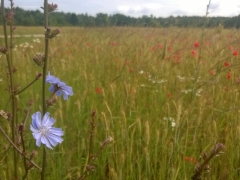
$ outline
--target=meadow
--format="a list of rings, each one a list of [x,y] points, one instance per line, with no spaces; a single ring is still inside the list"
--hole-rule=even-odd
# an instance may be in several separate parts
[[[211,159],[208,171],[203,173],[202,179],[213,180],[240,179],[240,122],[239,117],[240,103],[239,99],[240,79],[239,69],[240,61],[238,52],[240,47],[240,35],[239,30],[219,27],[210,29],[178,28],[133,28],[127,27],[95,28],[81,28],[63,27],[59,36],[50,41],[49,58],[48,66],[52,74],[57,76],[73,88],[74,95],[67,101],[59,101],[48,110],[57,120],[56,125],[64,130],[64,141],[53,149],[48,151],[46,179],[76,180],[86,169],[89,156],[89,148],[92,114],[96,111],[92,148],[94,155],[100,151],[101,145],[109,136],[114,140],[104,148],[94,162],[93,172],[92,170],[85,179],[151,180],[189,180],[193,176],[195,166],[204,161],[204,153],[210,153],[213,147],[219,142],[224,146],[222,154]],[[20,88],[32,81],[41,70],[32,60],[36,53],[44,51],[44,37],[16,37],[14,41],[13,62],[17,70],[14,76]],[[31,97],[34,101],[32,112],[41,111],[41,82],[37,81],[29,89],[18,96],[18,121],[21,122],[25,115],[25,110]],[[12,152],[12,147],[5,148],[8,143],[4,137],[0,135],[0,179],[5,180],[11,173],[10,168],[13,162],[5,155]],[[0,109],[9,109],[6,74],[6,58],[2,55],[0,59],[0,87],[2,95],[0,97]],[[15,34],[43,34],[43,27],[17,27]],[[31,131],[27,128],[24,135],[26,139],[26,146],[29,151],[40,149],[35,144]],[[27,180],[34,180],[39,179],[39,170],[32,168]],[[2,127],[10,134],[10,125],[1,117],[0,122]],[[37,163],[41,161],[38,155],[33,159]],[[25,170],[19,165],[19,172],[23,174]],[[31,119],[30,117],[26,127],[30,127]]]

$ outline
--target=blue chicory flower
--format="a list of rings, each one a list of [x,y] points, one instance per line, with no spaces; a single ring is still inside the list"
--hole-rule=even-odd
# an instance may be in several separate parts
[[[32,123],[30,127],[31,130],[33,135],[34,139],[36,139],[36,145],[40,147],[41,143],[45,144],[48,148],[52,149],[52,146],[56,146],[57,144],[62,142],[63,140],[61,137],[64,133],[61,128],[55,128],[51,126],[55,123],[55,119],[50,117],[50,113],[47,112],[44,116],[42,120],[41,117],[41,112],[37,112],[32,115]]]
[[[49,89],[50,92],[55,93],[56,93],[56,95],[60,97],[63,93],[63,98],[64,100],[68,100],[68,96],[72,96],[73,94],[72,87],[66,85],[66,83],[59,80],[59,79],[52,75],[51,76],[49,71],[48,74],[46,78],[46,82],[52,84]]]

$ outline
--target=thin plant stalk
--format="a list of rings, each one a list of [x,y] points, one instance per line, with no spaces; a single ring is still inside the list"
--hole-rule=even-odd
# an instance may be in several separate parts
[[[195,79],[196,79],[193,87],[194,91],[192,91],[192,95],[191,98],[193,98],[193,94],[196,88],[197,83],[201,67],[200,63],[201,59],[202,50],[202,46],[204,38],[205,29],[207,24],[207,20],[209,12],[209,8],[211,3],[211,0],[209,0],[209,2],[207,6],[205,17],[205,20],[204,25],[202,29],[201,39],[200,42],[201,43],[199,51],[198,62],[198,66],[196,72]]]
[[[46,83],[47,66],[48,60],[48,51],[49,39],[47,37],[47,33],[45,33],[45,59],[43,68],[43,72],[42,89],[42,108],[43,116],[46,112],[46,86],[44,85],[46,85],[45,81]],[[46,32],[48,28],[48,0],[44,0],[44,18],[45,22],[44,27]],[[46,150],[43,146],[43,156],[42,167],[41,176],[41,180],[44,180],[46,164]]]
[[[13,47],[13,29],[14,31],[13,26],[13,20],[12,18],[10,25],[10,32],[9,30],[10,34],[10,49],[9,47],[10,61],[12,65],[13,55],[12,51]],[[13,4],[12,0],[10,0],[10,1],[11,6],[10,4],[11,12],[13,12]]]
[[[16,140],[15,136],[16,136],[15,132],[16,116],[16,101],[14,92],[14,86],[13,73],[12,69],[13,69],[12,65],[11,56],[11,49],[9,54],[9,52],[6,53],[7,64],[9,76],[9,90],[11,102],[12,118],[11,126],[12,134],[12,141],[14,144]],[[1,0],[1,8],[3,16],[3,30],[4,32],[5,48],[8,50],[12,48],[9,48],[7,32],[7,23],[5,17],[4,0]],[[16,180],[18,176],[17,169],[17,153],[15,149],[13,149],[14,167],[14,177]],[[12,36],[12,32],[11,30],[11,34]],[[11,36],[10,39],[12,38]],[[12,29],[12,26],[11,27]]]
[[[14,148],[15,150],[16,148],[16,152],[17,151],[28,161],[40,171],[41,171],[41,168],[35,163],[30,159],[24,155],[26,154],[24,153],[19,149],[18,148],[7,135],[4,130],[3,130],[1,126],[0,127],[0,131],[10,143]]]
[[[40,73],[39,73],[34,80],[27,85],[22,89],[18,91],[16,95],[18,95],[24,91],[33,84],[40,78],[42,74]]]

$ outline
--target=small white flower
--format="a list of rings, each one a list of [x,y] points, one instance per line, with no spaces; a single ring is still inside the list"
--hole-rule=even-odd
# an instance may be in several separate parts
[[[176,124],[173,120],[171,123],[172,128],[173,127],[177,126],[176,125]]]
[[[142,70],[138,72],[140,73],[138,74],[143,74],[145,72]]]
[[[177,78],[180,80],[178,81],[182,81],[181,82],[185,80],[185,77],[182,77],[178,75]]]
[[[40,43],[41,41],[37,38],[38,39],[33,39],[33,42]]]

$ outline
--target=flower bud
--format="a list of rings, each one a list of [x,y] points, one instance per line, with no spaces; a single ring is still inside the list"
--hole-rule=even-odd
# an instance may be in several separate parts
[[[105,146],[113,141],[113,138],[109,136],[102,144],[101,142],[101,148],[104,148]]]
[[[38,73],[36,76],[36,79],[39,79],[42,75],[42,73]]]
[[[38,53],[34,56],[36,57],[33,57],[34,62],[38,65],[38,66],[43,67],[45,60],[45,55],[40,53]]]
[[[4,54],[6,54],[8,52],[7,48],[5,48],[1,46],[0,47],[0,52]]]
[[[5,18],[7,21],[11,21],[9,20],[13,19],[14,15],[14,13],[15,12],[11,11],[7,13],[5,13]]]
[[[53,106],[57,101],[57,99],[53,97],[49,98],[51,99],[46,100],[46,103],[48,107],[51,106]]]
[[[53,4],[48,4],[48,12],[52,12],[56,10],[58,6],[59,5],[55,4],[51,3]]]
[[[46,38],[51,39],[58,35],[60,32],[60,30],[58,29],[53,29],[47,28],[45,31]]]

